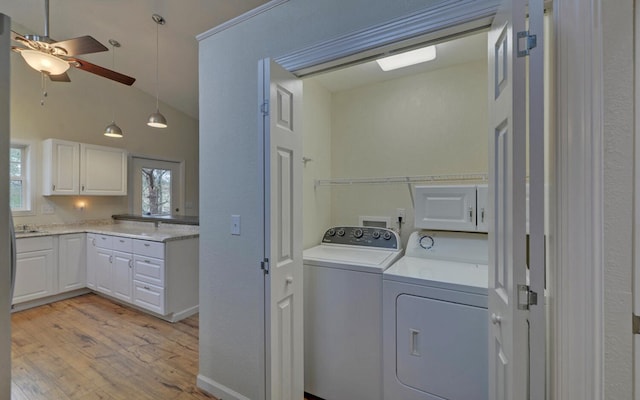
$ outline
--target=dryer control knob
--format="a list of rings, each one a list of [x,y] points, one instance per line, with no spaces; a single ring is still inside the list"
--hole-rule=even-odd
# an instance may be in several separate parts
[[[328,230],[327,233],[328,236],[334,236],[336,232],[335,229],[332,228]]]
[[[376,239],[380,238],[381,234],[380,235],[380,231],[375,231],[372,233],[372,237],[375,239]]]
[[[337,235],[340,236],[344,236],[345,234],[345,230],[341,228],[339,230],[338,228]]]
[[[361,238],[363,235],[363,230],[359,228],[358,228],[354,230],[354,234],[353,232],[355,238]]]
[[[388,231],[383,234],[383,238],[386,240],[390,240],[392,236],[392,234]]]

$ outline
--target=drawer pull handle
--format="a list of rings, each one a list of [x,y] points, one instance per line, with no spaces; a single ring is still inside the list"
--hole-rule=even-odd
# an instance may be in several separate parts
[[[142,287],[147,290],[149,290],[151,289],[147,286]]]
[[[144,260],[145,263],[149,264],[152,263],[148,260]]]
[[[151,245],[147,243],[144,244],[145,247],[149,247]]]
[[[123,243],[126,241],[122,239],[118,240],[121,242],[119,243]]]

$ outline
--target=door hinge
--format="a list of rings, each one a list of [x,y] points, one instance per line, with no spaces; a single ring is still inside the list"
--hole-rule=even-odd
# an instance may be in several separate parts
[[[269,274],[270,267],[269,260],[268,258],[264,258],[260,263],[260,267],[264,272],[264,274]]]
[[[265,101],[261,104],[260,109],[260,110],[264,116],[268,116],[269,114],[269,101]]]
[[[530,306],[538,304],[538,293],[531,291],[529,285],[517,285],[518,293],[518,310],[529,310]]]
[[[640,334],[640,316],[638,316],[634,314],[632,314],[632,333],[635,334]]]
[[[524,57],[530,55],[530,51],[537,46],[537,35],[531,35],[529,31],[521,31],[517,32],[517,57]],[[524,41],[526,45],[525,49],[521,49],[521,39],[525,39]]]

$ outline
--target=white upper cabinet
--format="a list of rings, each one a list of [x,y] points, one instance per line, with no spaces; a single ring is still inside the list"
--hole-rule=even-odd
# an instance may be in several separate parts
[[[80,177],[79,173],[80,163],[80,151],[78,143],[53,139],[48,139],[43,142],[43,195],[75,195],[79,194],[80,184]]]
[[[55,139],[48,139],[43,142],[43,195],[104,195],[123,196],[127,194],[127,152],[122,149],[72,142]]]
[[[487,232],[487,185],[450,185],[448,186],[415,186],[415,227],[425,229],[480,232]]]

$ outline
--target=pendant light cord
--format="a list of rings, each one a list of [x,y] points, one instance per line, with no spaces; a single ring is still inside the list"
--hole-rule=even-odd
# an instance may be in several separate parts
[[[159,108],[159,27],[160,23],[158,21],[156,24],[156,109],[158,112]]]
[[[115,72],[115,44],[111,43],[112,47],[112,68]],[[112,101],[112,122],[116,123],[115,122],[115,101],[116,100]]]

